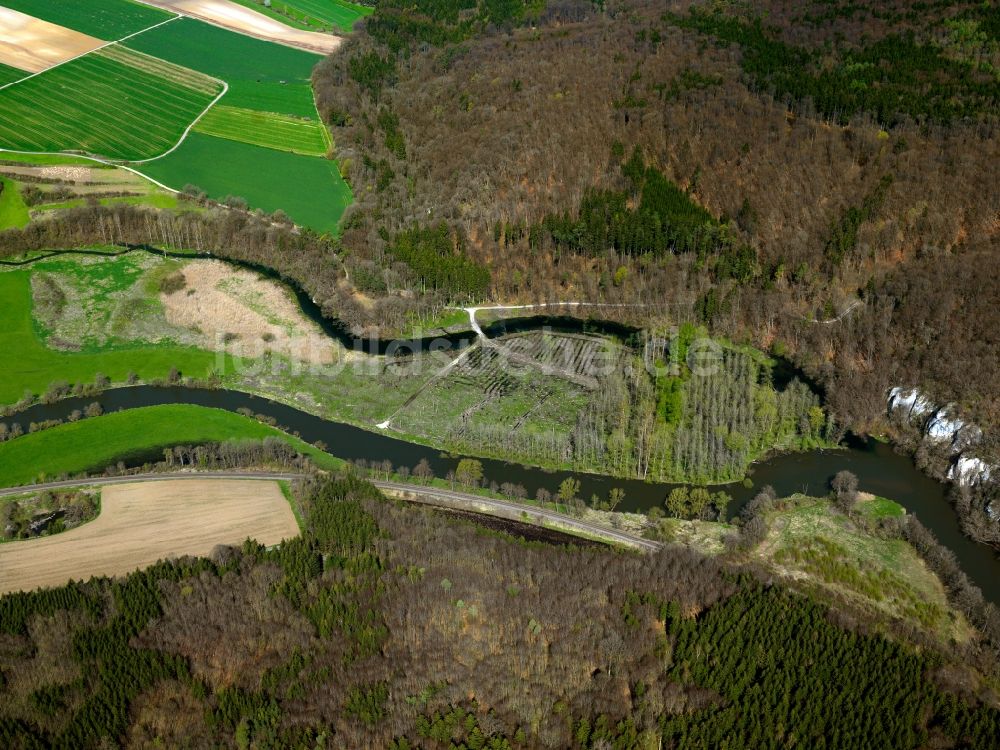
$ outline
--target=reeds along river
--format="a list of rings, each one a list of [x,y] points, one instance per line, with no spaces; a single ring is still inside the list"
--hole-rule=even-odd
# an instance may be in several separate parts
[[[827,493],[831,476],[845,468],[858,476],[862,490],[896,500],[912,513],[955,553],[964,569],[989,600],[1000,604],[1000,559],[993,550],[962,535],[956,515],[946,496],[946,487],[921,473],[909,458],[895,453],[890,446],[871,440],[852,439],[839,449],[776,454],[754,465],[751,476],[755,487],[747,488],[740,483],[723,486],[736,500],[729,510],[732,515],[764,485],[772,485],[780,496],[801,492],[821,495]],[[238,391],[175,387],[135,386],[108,390],[97,398],[106,412],[163,404],[185,403],[234,411],[243,408],[275,418],[280,426],[297,433],[307,442],[323,441],[330,453],[346,460],[389,461],[395,466],[412,467],[426,458],[437,477],[443,477],[457,466],[460,457],[444,455],[438,450],[346,424],[331,421],[273,401]],[[482,458],[486,482],[522,484],[532,498],[540,487],[555,492],[561,481],[572,474],[580,481],[582,498],[597,495],[604,499],[613,487],[625,489],[625,498],[618,510],[643,511],[662,504],[673,485],[562,471],[553,471]],[[94,397],[68,399],[51,404],[38,404],[7,419],[26,424],[67,417],[74,409],[83,409]],[[163,454],[135,457],[134,464],[161,459]]]

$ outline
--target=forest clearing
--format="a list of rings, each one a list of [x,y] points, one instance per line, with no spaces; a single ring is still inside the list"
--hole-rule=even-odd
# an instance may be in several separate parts
[[[31,590],[40,586],[59,586],[71,580],[103,575],[119,576],[163,559],[188,555],[206,555],[218,544],[239,544],[248,537],[268,546],[297,535],[299,531],[294,515],[277,482],[249,480],[165,480],[108,486],[102,492],[102,511],[95,520],[83,526],[52,537],[10,543],[0,546],[0,593]]]

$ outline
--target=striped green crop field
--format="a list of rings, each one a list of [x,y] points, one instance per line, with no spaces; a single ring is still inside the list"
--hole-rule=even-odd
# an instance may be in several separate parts
[[[235,0],[235,2],[276,19],[290,26],[307,30],[334,30],[346,33],[351,31],[356,21],[371,14],[375,8],[340,0],[271,0],[269,7],[264,5],[264,0]]]
[[[356,21],[373,13],[374,8],[340,0],[277,0],[272,3],[272,7],[280,10],[284,5],[290,13],[299,12],[326,21],[345,33],[350,31]]]
[[[0,148],[28,151],[57,151],[78,150],[111,158],[136,160],[154,157],[174,146],[185,130],[201,113],[222,89],[222,84],[200,74],[116,45],[96,51],[0,91]]]
[[[174,17],[175,14],[127,0],[4,0],[1,5],[58,25],[63,26],[100,39],[113,41]]]
[[[0,85],[4,85],[23,78],[29,74],[28,72],[0,63]]]
[[[198,123],[195,130],[213,136],[278,150],[313,156],[325,156],[329,145],[328,136],[323,125],[317,121],[227,106],[216,105]]]
[[[226,81],[231,87],[222,103],[230,106],[314,118],[316,114],[310,83],[312,69],[321,58],[315,54],[245,36],[189,18],[183,18],[128,40],[126,46]]]
[[[319,231],[336,232],[343,211],[352,199],[351,191],[341,176],[336,162],[322,158],[279,151],[193,132],[178,149],[167,156],[143,165],[142,171],[169,186],[178,188],[190,183],[207,192],[212,198],[221,199],[231,195],[244,198],[250,206],[271,212],[281,208],[295,222]]]

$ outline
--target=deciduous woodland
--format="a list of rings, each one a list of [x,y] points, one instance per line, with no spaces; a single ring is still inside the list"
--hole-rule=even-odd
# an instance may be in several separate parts
[[[882,415],[887,386],[918,382],[942,402],[955,400],[994,427],[1000,418],[1000,383],[986,363],[1000,360],[993,301],[1000,298],[1000,273],[991,259],[997,248],[997,103],[997,8],[970,2],[938,3],[918,11],[903,3],[811,2],[687,7],[650,0],[553,0],[544,4],[479,2],[460,14],[455,3],[385,3],[313,76],[320,111],[332,127],[339,160],[357,198],[342,226],[351,277],[370,295],[398,295],[428,287],[406,267],[399,239],[421,228],[449,226],[454,253],[490,269],[490,290],[496,298],[524,300],[577,299],[641,302],[648,308],[616,314],[679,322],[701,318],[718,332],[790,354],[822,382],[841,422],[860,428]]]
[[[210,558],[167,561],[119,580],[99,580],[0,599],[0,742],[10,748],[128,746],[483,748],[558,747],[768,747],[790,743],[837,748],[991,747],[1000,733],[1000,711],[984,673],[994,658],[986,642],[960,646],[923,642],[918,649],[905,629],[869,620],[863,628],[845,608],[834,609],[678,545],[651,556],[531,543],[424,510],[393,504],[360,479],[342,474],[298,487],[294,500],[304,519],[303,535],[268,550],[249,540],[239,548],[218,547]]]

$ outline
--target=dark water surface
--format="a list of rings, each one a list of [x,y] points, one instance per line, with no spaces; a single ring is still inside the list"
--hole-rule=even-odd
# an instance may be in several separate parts
[[[772,485],[780,496],[798,492],[822,495],[828,491],[830,477],[844,468],[858,475],[861,489],[897,501],[922,521],[939,539],[957,555],[964,569],[991,601],[1000,603],[1000,559],[990,547],[976,543],[962,534],[957,517],[946,496],[946,487],[921,473],[907,456],[899,455],[884,443],[854,439],[843,448],[776,454],[752,466],[753,489],[738,483],[723,486],[735,498],[729,512],[733,514],[764,485]],[[389,461],[395,466],[414,466],[425,458],[439,478],[456,468],[460,457],[444,455],[438,450],[391,437],[391,433],[380,433],[325,419],[267,399],[237,391],[176,387],[135,386],[108,390],[98,397],[70,398],[50,405],[38,404],[6,420],[20,422],[25,429],[30,422],[66,418],[70,412],[98,400],[107,412],[163,404],[185,403],[234,411],[242,407],[275,418],[280,426],[297,433],[307,442],[323,441],[331,454],[347,460]],[[621,487],[626,493],[619,510],[642,511],[662,504],[673,485],[563,471],[553,471],[482,457],[486,481],[521,483],[532,498],[540,487],[554,493],[563,479],[573,474],[581,483],[581,496],[588,499],[594,494],[605,499],[612,487]],[[161,455],[150,455],[147,460],[158,460]]]
[[[821,495],[827,493],[831,476],[845,468],[858,476],[862,490],[895,500],[920,519],[957,556],[964,570],[993,602],[1000,604],[1000,557],[990,548],[963,536],[955,513],[946,496],[946,487],[920,472],[909,458],[896,453],[891,447],[873,440],[852,439],[842,449],[776,454],[752,466],[753,489],[734,484],[723,486],[735,500],[729,511],[732,516],[764,485],[772,485],[780,497],[797,492]],[[395,466],[413,466],[425,458],[439,478],[455,468],[460,457],[443,455],[439,450],[318,417],[292,407],[238,391],[146,386],[111,389],[97,397],[67,399],[51,405],[38,404],[6,420],[20,422],[25,429],[30,422],[66,418],[70,412],[98,400],[106,412],[162,404],[186,403],[235,411],[243,407],[275,418],[279,424],[311,443],[323,440],[332,454],[346,460],[389,461]],[[626,490],[620,510],[641,512],[662,504],[673,485],[562,471],[551,471],[493,459],[482,459],[486,480],[524,485],[532,498],[540,487],[554,493],[563,479],[572,474],[580,481],[582,498],[605,497],[614,486]],[[432,341],[458,350],[476,341],[471,331],[403,340],[355,337],[343,322],[325,317],[318,306],[295,281],[285,278],[268,268],[251,263],[222,259],[284,282],[293,290],[304,313],[346,348],[377,355],[399,348],[404,352],[426,350]],[[488,337],[543,328],[558,332],[596,332],[627,340],[639,331],[617,323],[548,315],[502,320],[482,327]],[[57,251],[25,261],[0,261],[5,266],[25,265],[60,254],[119,255],[102,251]],[[215,256],[167,253],[147,246],[129,246],[121,252],[147,252],[181,258]],[[804,376],[785,361],[779,363],[787,378]],[[146,460],[158,460],[162,455],[151,455]]]

